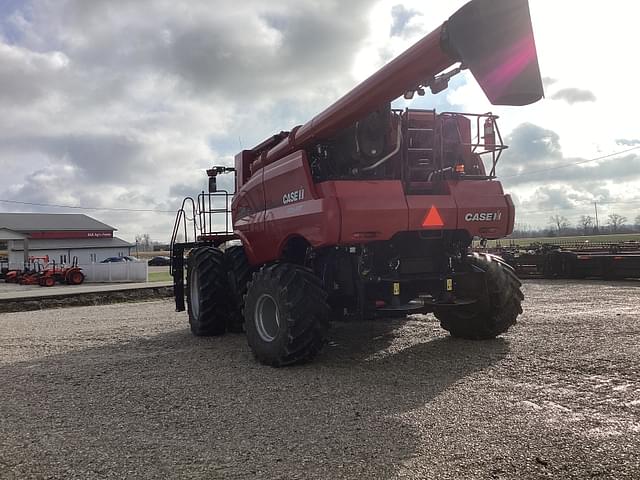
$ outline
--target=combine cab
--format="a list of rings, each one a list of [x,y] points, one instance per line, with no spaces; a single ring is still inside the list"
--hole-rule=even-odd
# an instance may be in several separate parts
[[[279,367],[313,359],[326,341],[330,320],[433,312],[450,335],[473,339],[491,339],[509,329],[522,311],[520,283],[510,266],[496,256],[470,253],[472,238],[497,239],[512,233],[515,206],[496,178],[496,165],[504,148],[495,115],[390,108],[397,97],[443,91],[451,77],[468,67],[494,105],[525,105],[539,100],[543,94],[527,0],[472,0],[437,29],[306,124],[278,134],[236,156],[235,167],[215,167],[208,171],[211,192],[185,201],[176,221],[172,243],[172,265],[177,311],[187,310],[194,335],[220,335],[227,331],[245,331],[249,344],[260,362]],[[236,195],[217,191],[217,176],[234,171]]]

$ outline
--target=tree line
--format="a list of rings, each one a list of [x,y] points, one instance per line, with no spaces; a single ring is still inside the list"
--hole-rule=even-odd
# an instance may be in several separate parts
[[[551,216],[547,227],[541,228],[536,228],[526,224],[520,223],[516,224],[512,238],[567,236],[596,235],[631,233],[640,233],[640,215],[636,216],[634,223],[630,223],[626,216],[615,213],[611,213],[602,221],[597,222],[593,215],[582,215],[576,219],[573,223],[565,216],[557,214]]]

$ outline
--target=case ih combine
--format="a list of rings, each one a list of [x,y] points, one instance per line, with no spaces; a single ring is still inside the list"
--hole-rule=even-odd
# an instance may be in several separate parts
[[[496,179],[496,164],[504,147],[494,115],[393,109],[389,106],[395,98],[445,90],[451,77],[463,69],[469,69],[493,105],[526,105],[541,99],[543,93],[527,0],[472,0],[434,31],[307,123],[276,135],[235,157],[235,168],[215,167],[208,171],[211,187],[196,200],[186,199],[176,221],[172,243],[172,270],[177,311],[185,310],[185,292],[190,325],[194,335],[219,335],[227,331],[246,331],[248,342],[259,362],[279,367],[313,359],[325,342],[331,318],[365,318],[432,311],[452,336],[488,340],[508,330],[522,311],[520,283],[512,268],[495,256],[469,253],[473,238],[498,239],[512,233],[515,206]],[[235,171],[236,195],[216,190],[216,175]],[[215,218],[226,215],[231,198],[232,228],[227,216],[223,225]],[[184,256],[186,252],[186,293],[184,287]]]

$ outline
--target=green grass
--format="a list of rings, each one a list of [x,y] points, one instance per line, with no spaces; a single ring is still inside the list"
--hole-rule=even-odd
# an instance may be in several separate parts
[[[155,251],[145,252],[139,251],[136,255],[136,251],[133,247],[131,255],[138,257],[140,259],[148,260],[156,256],[169,256],[170,252],[168,251]]]
[[[149,272],[148,275],[148,282],[167,282],[172,280],[172,278],[169,273],[168,271],[164,272]]]
[[[593,243],[614,243],[626,241],[640,241],[640,234],[611,234],[607,235],[576,236],[560,237],[548,237],[526,238],[513,239],[507,238],[495,241],[489,241],[488,246],[494,246],[498,243],[503,246],[512,244],[519,245],[529,245],[533,243],[582,243],[586,242]]]

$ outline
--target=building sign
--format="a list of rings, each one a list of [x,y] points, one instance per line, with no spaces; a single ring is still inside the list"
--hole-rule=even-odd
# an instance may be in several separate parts
[[[22,232],[28,234],[31,239],[73,239],[96,238],[113,238],[113,231],[39,231],[34,231],[32,232]]]

